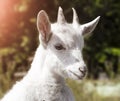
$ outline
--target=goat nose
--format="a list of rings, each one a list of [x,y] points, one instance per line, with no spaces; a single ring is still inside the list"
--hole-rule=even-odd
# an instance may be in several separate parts
[[[82,69],[80,66],[79,70],[84,76],[87,72],[87,67],[85,65]]]

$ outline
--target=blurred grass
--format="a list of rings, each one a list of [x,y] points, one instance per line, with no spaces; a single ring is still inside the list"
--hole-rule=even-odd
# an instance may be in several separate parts
[[[89,80],[79,81],[81,82],[72,80],[67,80],[67,83],[68,85],[71,89],[72,90],[75,97],[75,101],[120,101],[120,97],[103,97],[99,95],[95,92],[88,93],[90,92],[86,93],[83,91],[86,89],[83,89],[85,85],[87,82],[91,82],[95,84],[96,84],[96,81],[94,80]],[[1,89],[0,87],[0,99],[2,97],[7,90],[8,89],[10,88],[13,83],[10,83],[10,80],[8,84],[8,82],[3,86],[1,87],[6,87]],[[115,83],[118,83],[120,81],[115,81]]]
[[[83,87],[87,81],[79,81],[81,82],[71,80],[67,80],[69,86],[72,90],[75,97],[75,100],[78,101],[120,101],[120,97],[104,97],[100,96],[95,92],[88,93],[84,93],[85,88],[84,90],[83,88],[85,87]],[[91,81],[94,82],[96,81]]]

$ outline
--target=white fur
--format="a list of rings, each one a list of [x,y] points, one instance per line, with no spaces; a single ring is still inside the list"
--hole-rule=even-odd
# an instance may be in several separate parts
[[[83,36],[84,32],[90,33],[95,27],[99,19],[95,20],[94,21],[94,25],[93,23],[85,25],[85,27],[76,25],[77,21],[72,21],[76,23],[69,24],[66,22],[61,8],[59,8],[58,15],[58,22],[51,24],[50,23],[49,19],[45,11],[41,11],[38,15],[37,21],[37,25],[40,35],[40,40],[41,44],[39,46],[37,50],[33,61],[30,69],[27,74],[21,81],[16,83],[13,87],[4,97],[1,101],[74,101],[74,98],[72,93],[65,83],[65,78],[70,78],[78,80],[83,78],[85,76],[86,72],[86,66],[83,60],[82,55],[82,49],[84,45]],[[55,46],[58,45],[58,47],[60,43],[64,48],[59,50],[56,49]],[[74,20],[77,16],[75,11],[73,8],[74,14]]]

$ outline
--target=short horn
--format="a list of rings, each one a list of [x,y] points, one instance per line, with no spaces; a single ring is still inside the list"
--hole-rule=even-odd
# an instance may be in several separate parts
[[[64,16],[63,11],[61,7],[59,7],[58,11],[58,15],[57,22],[61,24],[64,24],[66,21]]]
[[[73,13],[73,24],[78,25],[79,25],[79,19],[77,15],[76,10],[73,8],[72,7]]]

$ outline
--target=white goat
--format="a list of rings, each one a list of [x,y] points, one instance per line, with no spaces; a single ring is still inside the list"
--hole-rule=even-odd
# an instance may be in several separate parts
[[[38,48],[35,55],[33,62],[29,71],[25,77],[19,82],[17,82],[9,92],[5,95],[1,101],[74,101],[74,98],[72,93],[65,83],[65,78],[71,78],[76,80],[80,80],[84,78],[86,74],[87,70],[87,69],[82,57],[82,51],[84,44],[83,35],[87,34],[92,32],[96,26],[99,20],[99,16],[94,20],[86,24],[80,25],[78,22],[78,18],[75,10],[73,7],[73,23],[67,23],[64,17],[62,8],[60,7],[59,6],[58,14],[58,18],[56,23],[50,24],[49,18],[48,17],[45,11],[40,11],[37,17],[37,27],[40,34],[39,38],[41,43]]]

